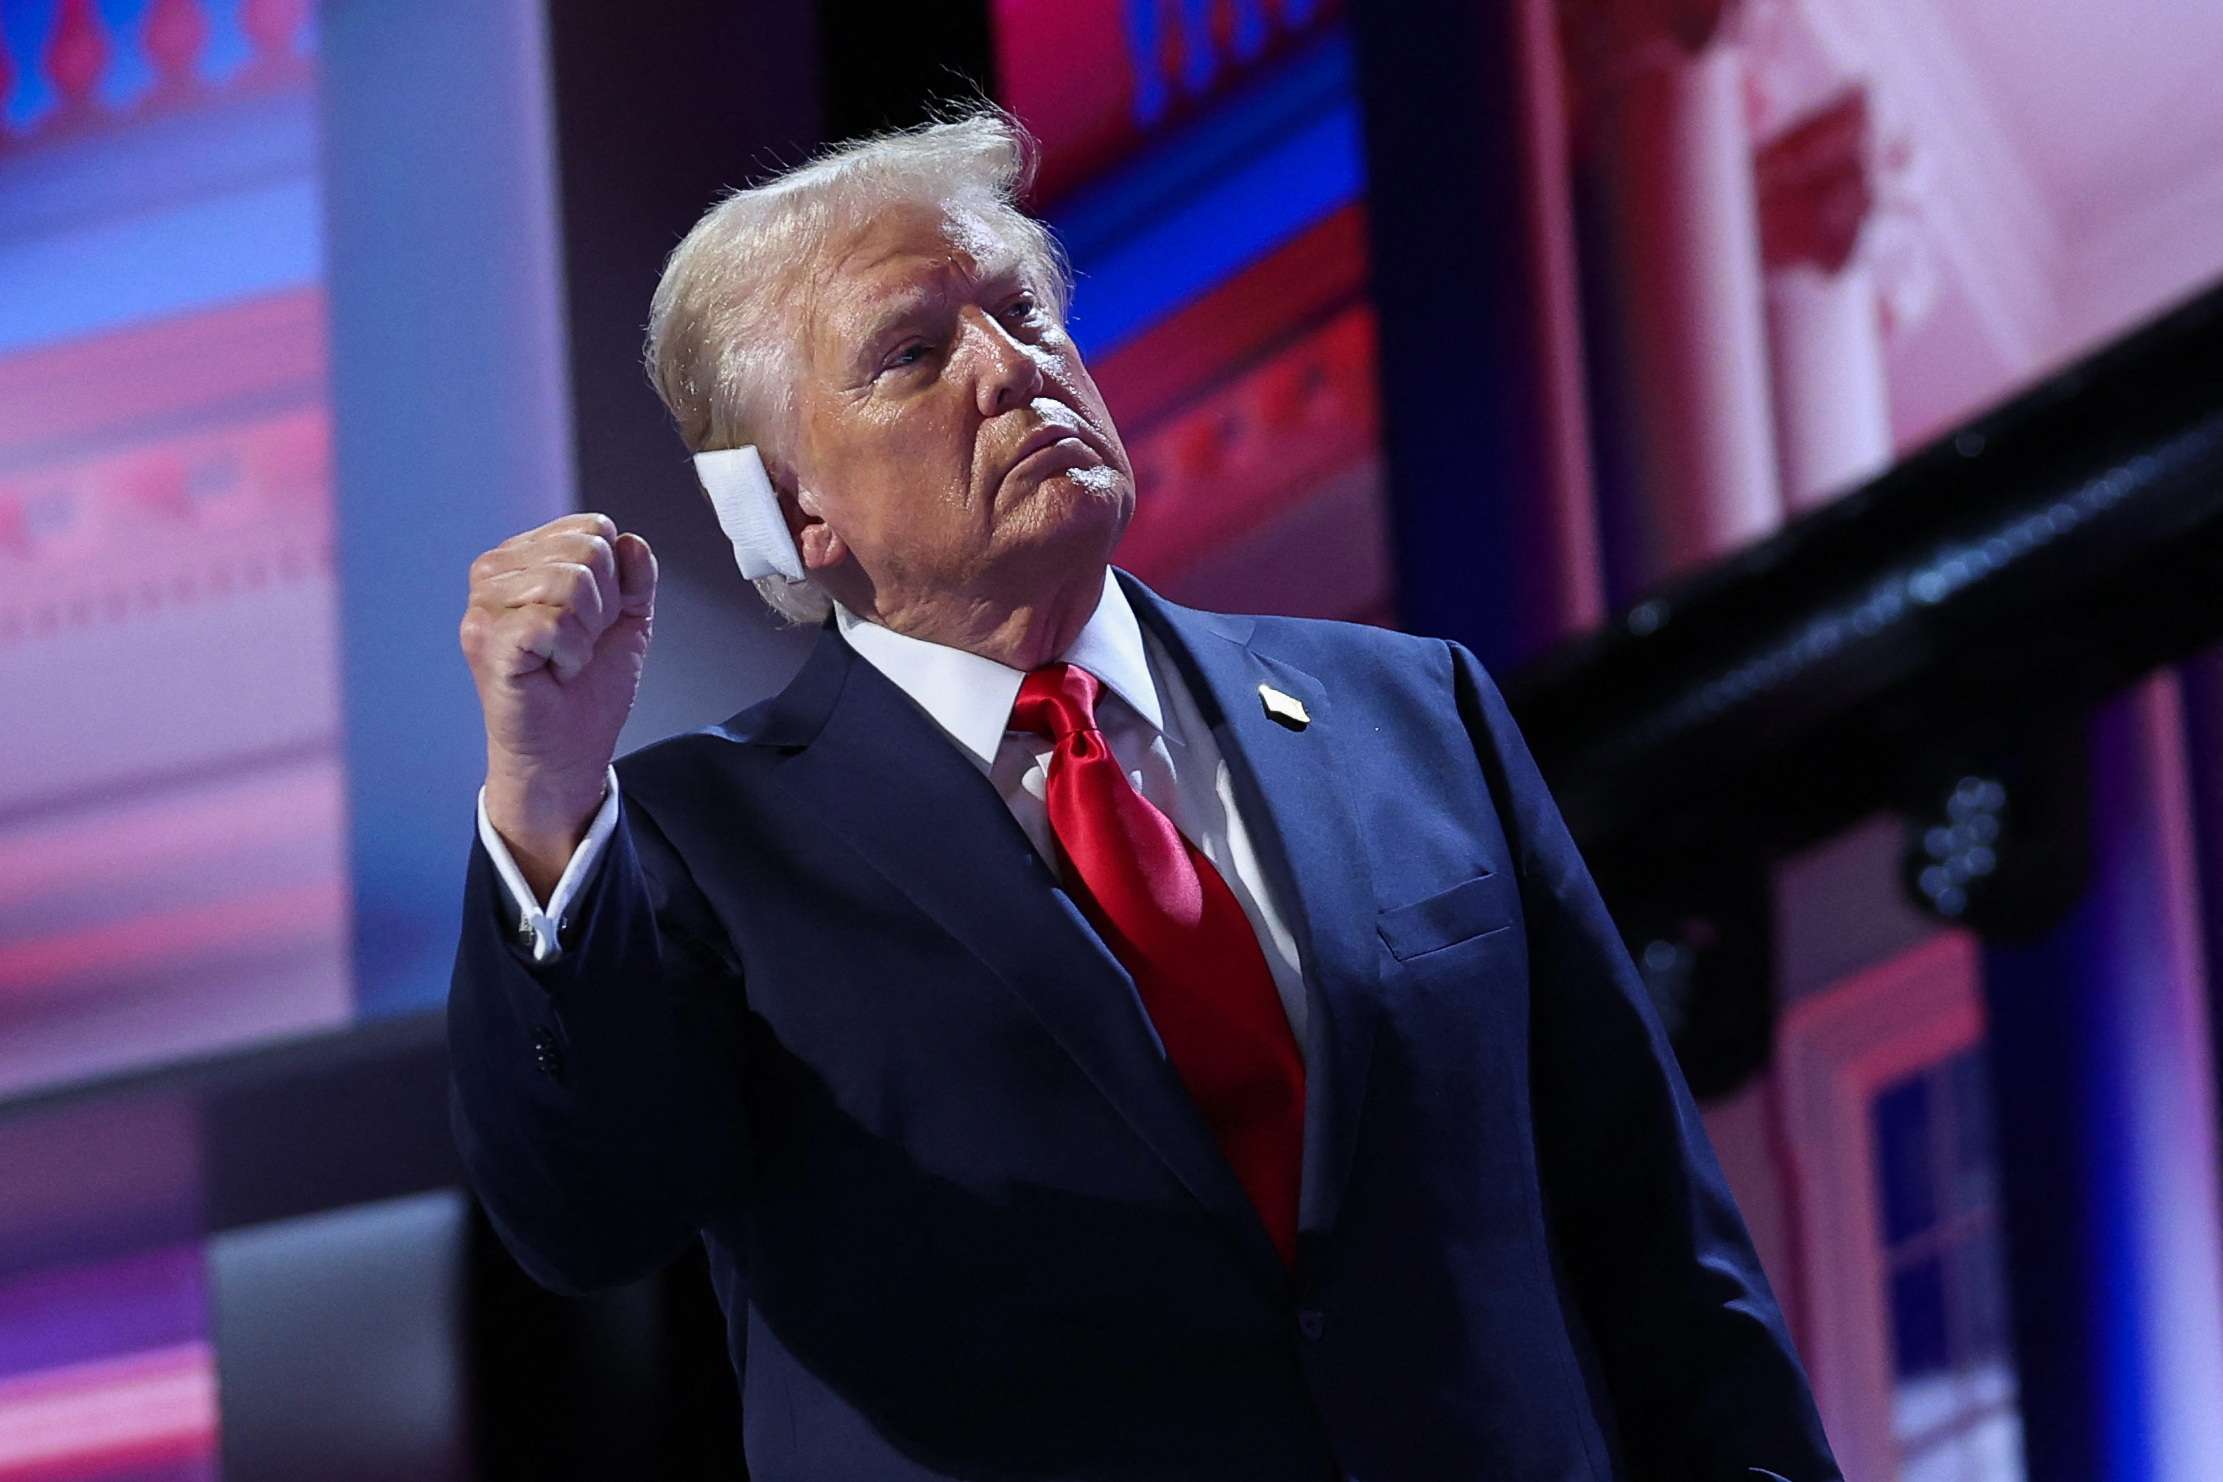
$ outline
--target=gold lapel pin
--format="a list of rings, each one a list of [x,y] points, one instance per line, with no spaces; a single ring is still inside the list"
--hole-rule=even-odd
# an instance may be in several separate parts
[[[1268,717],[1291,731],[1301,731],[1309,724],[1310,718],[1305,706],[1298,699],[1267,684],[1260,684],[1259,692],[1264,710]]]

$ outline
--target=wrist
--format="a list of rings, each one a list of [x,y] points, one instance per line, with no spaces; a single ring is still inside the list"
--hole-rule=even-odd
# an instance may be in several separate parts
[[[490,753],[484,796],[488,820],[514,851],[557,862],[558,869],[580,842],[607,794],[607,763],[588,772],[519,765]]]

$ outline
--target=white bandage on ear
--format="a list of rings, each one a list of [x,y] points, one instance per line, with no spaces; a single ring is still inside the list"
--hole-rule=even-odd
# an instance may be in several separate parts
[[[732,546],[741,575],[750,580],[775,573],[794,583],[805,579],[803,564],[757,450],[753,445],[694,454],[696,473],[715,510],[720,526]]]

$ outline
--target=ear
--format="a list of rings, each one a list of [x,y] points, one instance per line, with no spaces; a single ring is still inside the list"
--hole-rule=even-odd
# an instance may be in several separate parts
[[[837,566],[847,557],[847,547],[841,536],[824,519],[821,503],[810,489],[798,487],[795,503],[804,518],[791,526],[806,568],[815,571]]]
[[[768,474],[779,497],[781,510],[807,571],[821,570],[840,564],[847,556],[847,544],[825,522],[822,503],[814,492],[802,486],[797,470],[787,460],[765,452],[764,457]]]

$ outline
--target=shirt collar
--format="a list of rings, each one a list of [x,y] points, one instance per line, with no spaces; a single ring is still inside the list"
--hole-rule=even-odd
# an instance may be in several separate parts
[[[834,606],[841,635],[858,653],[920,705],[939,726],[984,768],[992,766],[1026,672],[968,651],[902,634],[856,615],[837,602]],[[1080,633],[1059,657],[1090,672],[1156,730],[1164,731],[1163,711],[1150,671],[1139,624],[1124,592],[1107,565],[1101,599]]]

